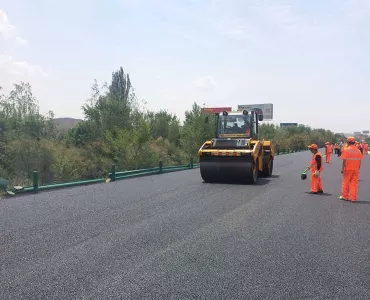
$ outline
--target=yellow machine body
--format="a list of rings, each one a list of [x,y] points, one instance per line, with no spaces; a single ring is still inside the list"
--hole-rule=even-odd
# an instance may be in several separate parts
[[[268,177],[272,175],[273,163],[275,152],[271,141],[266,141],[259,138],[258,125],[258,121],[263,119],[257,112],[244,112],[239,111],[224,113],[223,118],[216,115],[216,138],[206,141],[200,148],[198,152],[201,176],[205,182],[232,181],[238,181],[246,183],[256,183],[261,176]],[[221,123],[226,123],[228,116],[240,118],[244,118],[247,123],[251,123],[243,128],[245,129],[238,128],[239,131],[247,129],[248,133],[231,133],[226,129],[221,127]]]

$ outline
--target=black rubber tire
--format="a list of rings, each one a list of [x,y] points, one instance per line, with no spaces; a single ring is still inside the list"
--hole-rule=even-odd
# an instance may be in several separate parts
[[[205,172],[203,172],[203,169],[201,164],[200,169],[200,173],[204,183],[212,183],[214,181],[212,177],[213,176],[211,176]]]
[[[202,178],[204,183],[229,182],[229,183],[233,182],[237,182],[247,184],[253,184],[257,182],[259,177],[258,169],[253,166],[255,166],[254,162],[242,162],[240,165],[236,164],[231,168],[235,168],[234,176],[230,176],[230,174],[219,172],[216,160],[214,166],[211,165],[214,164],[209,162],[203,163],[201,160],[200,165],[200,174]],[[225,166],[227,166],[228,161],[225,161]]]
[[[268,155],[265,155],[263,162],[263,171],[261,172],[261,176],[266,177],[270,177],[272,175],[273,171],[273,164],[274,160],[272,156]]]
[[[259,175],[258,169],[256,167],[255,163],[250,163],[249,169],[247,174],[244,180],[243,181],[247,184],[253,184],[257,183]]]

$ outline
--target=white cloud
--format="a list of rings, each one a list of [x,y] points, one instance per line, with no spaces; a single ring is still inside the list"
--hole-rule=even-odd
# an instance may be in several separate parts
[[[369,23],[370,15],[370,1],[366,0],[348,0],[344,3],[343,8],[352,24],[356,26],[360,26],[365,22]]]
[[[10,89],[13,83],[21,81],[32,82],[33,79],[37,78],[41,78],[43,79],[48,78],[47,72],[43,70],[40,66],[28,63],[29,62],[15,60],[12,56],[6,55],[0,55],[0,70],[1,68],[0,77],[0,82],[2,86],[6,89]]]
[[[17,59],[15,59],[12,55],[8,54],[0,53],[0,84],[6,89],[11,88],[12,84],[16,82],[23,81],[32,82],[36,78],[46,79],[48,76],[47,72],[41,67],[35,64]],[[0,36],[3,40],[5,45],[14,42],[19,45],[25,45],[28,43],[27,40],[20,36],[16,35],[16,27],[10,22],[8,17],[6,13],[2,10],[0,10]]]
[[[4,37],[2,38],[8,39],[12,36],[15,29],[15,27],[10,23],[8,18],[5,12],[0,9],[0,34]]]
[[[244,40],[252,41],[254,42],[262,38],[263,32],[270,32],[270,34],[289,33],[297,33],[302,34],[304,29],[307,27],[307,21],[303,16],[296,12],[294,6],[287,1],[281,1],[267,0],[265,1],[255,0],[243,2],[238,3],[236,0],[234,10],[229,14],[225,14],[223,9],[217,17],[218,21],[215,21],[221,33],[226,34],[228,37],[239,41]]]
[[[204,76],[197,79],[193,82],[196,87],[203,89],[207,89],[207,90],[211,89],[216,86],[216,82],[214,78],[211,76]]]
[[[27,40],[22,37],[16,35],[16,28],[9,20],[9,19],[7,15],[4,11],[0,9],[0,34],[3,38],[3,39],[7,41],[10,40],[15,40],[18,44],[22,45],[26,45],[27,44]]]
[[[25,39],[21,37],[16,37],[16,42],[21,45],[27,45],[28,43],[29,42]]]
[[[216,30],[232,39],[239,41],[251,40],[255,40],[255,35],[251,30],[251,29],[242,19],[238,18],[223,18],[216,22],[214,26]]]
[[[352,31],[356,30],[353,26],[358,28],[360,24],[366,21],[370,21],[370,0],[329,0],[324,4],[326,11],[317,10],[313,12],[309,12],[300,6],[299,1],[285,0],[236,0],[224,1],[214,0],[205,2],[198,1],[196,5],[192,1],[179,3],[175,1],[171,3],[166,3],[165,15],[170,15],[173,20],[184,19],[207,31],[211,29],[235,41],[256,43],[263,40],[267,41],[277,35],[284,35],[288,38],[304,40],[314,40],[318,41],[334,35],[340,36],[344,29],[349,30],[346,25],[352,25]],[[175,26],[180,32],[184,30]],[[316,5],[312,4],[314,10]]]

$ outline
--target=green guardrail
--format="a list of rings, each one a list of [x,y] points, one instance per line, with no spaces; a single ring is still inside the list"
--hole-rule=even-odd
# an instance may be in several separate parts
[[[274,151],[276,152],[275,155],[281,155],[293,153],[299,152],[310,151],[307,149],[297,149],[293,150],[289,149],[284,151],[276,150]]]
[[[147,176],[151,175],[162,174],[179,171],[192,169],[199,168],[199,164],[194,164],[193,160],[191,157],[189,164],[180,165],[174,166],[163,166],[163,162],[159,160],[158,167],[142,169],[131,170],[125,171],[116,171],[116,166],[112,164],[111,172],[108,173],[108,178],[102,178],[77,181],[61,183],[57,183],[45,185],[39,185],[39,175],[38,171],[33,171],[33,185],[26,187],[18,186],[14,186],[10,189],[7,189],[8,185],[8,180],[0,178],[0,189],[10,195],[13,195],[21,193],[28,193],[30,192],[37,193],[40,191],[44,191],[61,188],[78,186],[92,184],[96,183],[113,182],[117,180],[124,179]],[[289,150],[284,152],[280,152],[276,151],[275,155],[280,155],[298,152],[308,151],[308,149],[301,149],[297,150]]]
[[[189,164],[173,166],[163,166],[163,162],[159,160],[158,167],[125,171],[116,171],[116,166],[112,164],[111,172],[108,173],[108,178],[101,178],[70,182],[63,183],[59,183],[44,185],[39,185],[39,175],[38,171],[33,171],[33,185],[28,187],[16,186],[9,190],[7,190],[8,180],[0,179],[0,189],[6,192],[7,194],[12,195],[23,193],[30,193],[28,192],[37,193],[40,191],[44,191],[48,190],[61,188],[78,186],[92,184],[96,183],[113,182],[120,179],[125,179],[166,173],[199,168],[199,164],[194,164],[193,160],[191,157]]]
[[[8,185],[8,183],[9,181],[5,179],[1,178],[0,179],[0,191],[6,191],[6,189]]]

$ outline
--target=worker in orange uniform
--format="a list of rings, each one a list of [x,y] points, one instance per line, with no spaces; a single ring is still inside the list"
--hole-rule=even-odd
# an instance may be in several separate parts
[[[362,140],[363,152],[363,154],[368,155],[368,150],[369,152],[368,145],[365,141],[366,140]]]
[[[343,174],[342,189],[342,193],[340,199],[347,201],[355,202],[357,199],[357,195],[359,175],[361,165],[361,161],[363,157],[363,155],[359,149],[355,145],[356,141],[354,137],[348,137],[347,142],[348,146],[344,150],[341,156],[341,158],[343,161],[342,169],[341,173]]]
[[[343,152],[348,146],[348,142],[344,143],[342,143],[342,145],[340,149],[340,155],[339,155],[340,157]]]
[[[311,144],[311,145],[307,147],[310,149],[313,155],[311,161],[310,167],[311,171],[311,189],[310,193],[313,194],[322,194],[323,190],[320,176],[323,169],[322,157],[321,153],[318,152],[318,146],[315,144]]]
[[[332,150],[332,145],[328,142],[326,142],[325,145],[325,151],[326,159],[326,163],[330,163],[330,161]]]
[[[363,144],[359,142],[356,142],[356,144],[357,148],[361,151],[362,155],[363,153],[364,148],[363,150]]]
[[[342,149],[343,149],[344,145],[345,144],[341,141],[338,146],[338,157],[340,157]]]

